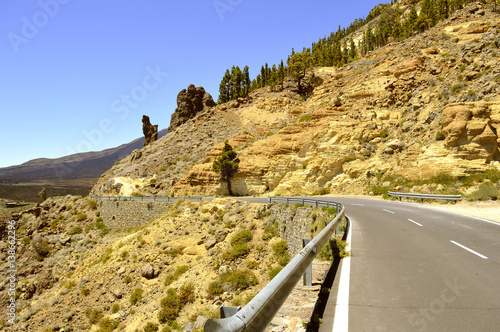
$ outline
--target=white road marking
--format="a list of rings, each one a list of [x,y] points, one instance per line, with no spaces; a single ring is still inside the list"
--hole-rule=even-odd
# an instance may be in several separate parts
[[[488,259],[489,258],[485,256],[465,246],[461,244],[454,241],[449,241],[452,243],[472,253],[484,259]]]
[[[383,209],[383,211],[393,214],[395,214],[395,212],[385,209]]]
[[[362,206],[363,208],[364,204],[352,203],[351,203],[351,205],[356,206]]]
[[[408,219],[409,221],[421,227],[423,227],[423,225],[411,219]]]
[[[500,226],[500,223],[498,222],[497,222],[490,220],[482,218],[466,215],[465,216],[468,216],[474,219],[485,222],[499,226]],[[461,215],[463,216],[465,215]]]
[[[349,295],[350,273],[351,257],[349,256],[342,259],[342,269],[340,275],[339,285],[339,289],[337,297],[337,301],[335,309],[335,314],[333,323],[332,332],[348,332],[349,306]],[[352,218],[351,221],[346,241],[347,241],[346,251],[351,251],[352,225]]]

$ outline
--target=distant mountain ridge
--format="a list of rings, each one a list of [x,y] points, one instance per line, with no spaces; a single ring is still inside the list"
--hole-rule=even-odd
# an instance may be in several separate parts
[[[95,152],[78,153],[54,159],[44,158],[33,159],[20,165],[0,168],[0,183],[19,183],[37,181],[72,181],[84,179],[97,179],[106,171],[112,167],[115,163],[129,155],[132,151],[143,148],[144,136],[129,143],[123,144],[117,147]],[[158,132],[158,139],[167,134],[168,130],[165,129]]]

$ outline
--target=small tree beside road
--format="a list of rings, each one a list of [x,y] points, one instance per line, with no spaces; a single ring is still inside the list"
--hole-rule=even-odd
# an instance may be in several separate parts
[[[236,172],[238,168],[239,164],[239,160],[236,153],[226,139],[221,155],[214,160],[212,167],[214,172],[221,174],[222,179],[226,181],[229,195],[233,196],[232,192],[230,179]]]

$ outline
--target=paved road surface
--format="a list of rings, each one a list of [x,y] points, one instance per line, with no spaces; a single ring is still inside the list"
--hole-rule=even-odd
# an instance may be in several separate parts
[[[343,203],[352,222],[352,255],[350,263],[350,283],[348,295],[348,318],[345,325],[337,324],[335,331],[353,331],[500,331],[500,224],[490,223],[471,217],[444,212],[417,204],[355,198],[331,197],[331,200]],[[332,331],[337,295],[333,289],[320,331]]]

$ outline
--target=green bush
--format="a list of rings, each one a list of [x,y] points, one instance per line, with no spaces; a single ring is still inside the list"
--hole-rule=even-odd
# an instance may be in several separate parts
[[[475,191],[469,195],[468,199],[473,200],[485,201],[492,200],[497,200],[499,197],[499,191],[497,187],[493,185],[489,184],[485,184],[487,185],[483,185]]]
[[[451,89],[453,95],[454,93],[454,95],[460,92],[463,87],[463,84],[458,84],[454,85]]]
[[[98,331],[99,332],[110,332],[115,330],[119,324],[119,322],[111,320],[111,319],[107,317],[102,319],[101,319],[98,324],[100,328]]]
[[[371,187],[370,191],[373,192],[374,195],[383,195],[388,193],[389,190],[390,189],[383,186],[377,185]]]
[[[158,319],[160,323],[165,323],[170,321],[174,321],[178,316],[182,305],[180,296],[176,292],[175,288],[171,288],[167,290],[167,296],[162,299],[160,303],[162,308],[158,315]]]
[[[279,233],[277,227],[269,225],[267,226],[266,226],[264,230],[264,234],[262,236],[262,240],[266,241],[274,237],[279,236]]]
[[[314,117],[310,114],[306,114],[308,115],[303,115],[305,116],[300,117],[299,122],[311,121],[313,118]]]
[[[164,285],[167,286],[179,279],[180,276],[184,273],[189,270],[189,266],[188,265],[184,265],[182,266],[178,266],[175,272],[167,275],[165,280]]]
[[[167,296],[162,299],[160,304],[162,308],[168,308],[166,307],[175,308],[180,308],[181,306],[181,300],[179,296],[174,288],[169,288],[167,291]]]
[[[94,308],[95,309],[87,308],[85,312],[85,316],[90,320],[88,321],[92,324],[95,324],[100,320],[103,315],[101,310]]]
[[[118,312],[121,308],[120,309],[120,305],[115,303],[112,308],[112,312],[113,314]]]
[[[335,244],[338,249],[338,251],[337,256],[341,258],[347,257],[350,256],[350,252],[348,251],[346,251],[347,242],[339,239],[335,239]]]
[[[232,246],[236,246],[250,242],[253,238],[253,233],[249,230],[243,230],[239,232],[231,238],[231,244]]]
[[[101,221],[97,221],[95,224],[95,226],[98,230],[105,231],[109,228],[103,223],[105,222],[102,222],[102,218],[101,217]]]
[[[289,254],[288,251],[288,245],[286,241],[282,240],[280,241],[275,243],[272,248],[273,250],[274,255],[278,263],[282,266],[286,266],[290,260]]]
[[[166,254],[173,258],[175,258],[179,255],[182,255],[185,248],[186,247],[180,246],[178,247],[173,247],[165,251]]]
[[[338,211],[334,208],[332,207],[328,207],[324,206],[326,207],[322,207],[322,211],[327,213],[327,214],[331,216],[332,215],[333,215]]]
[[[132,294],[131,293],[130,299],[130,303],[133,305],[135,305],[138,301],[142,299],[143,294],[143,290],[140,288],[136,288]]]
[[[429,180],[431,183],[440,184],[444,186],[447,186],[454,185],[456,181],[456,178],[447,173],[440,173],[430,178]]]
[[[77,215],[76,220],[79,221],[83,221],[87,219],[87,215],[85,213],[81,213]]]
[[[248,260],[246,263],[247,268],[252,269],[256,269],[259,265],[257,261],[253,260]]]
[[[227,261],[231,261],[236,259],[240,257],[244,257],[248,255],[250,251],[249,245],[245,244],[241,244],[235,246],[222,254],[222,258]]]
[[[331,261],[333,260],[332,247],[331,249],[333,240],[331,238],[328,243],[324,245],[322,249],[320,251],[317,256],[318,259],[327,261]]]
[[[97,201],[95,200],[89,199],[88,198],[87,203],[90,209],[95,210],[97,209]]]
[[[179,295],[181,304],[183,305],[194,302],[195,298],[195,288],[193,284],[189,283],[182,286],[181,287],[179,291]]]
[[[211,283],[210,283],[208,287],[207,292],[210,298],[214,298],[216,296],[223,294],[224,291],[220,282],[216,281],[215,281]]]
[[[85,296],[88,296],[90,294],[90,290],[84,287],[85,288],[81,288],[81,294]]]
[[[155,332],[159,330],[159,329],[158,325],[150,322],[148,322],[144,328],[144,332]]]
[[[76,227],[72,227],[69,231],[68,234],[71,235],[79,234],[83,232],[83,231],[82,227],[78,226],[74,226]]]
[[[258,284],[258,280],[254,274],[248,269],[238,270],[230,272],[221,276],[220,275],[221,282],[229,284],[235,288],[240,290],[245,289],[251,286]]]

